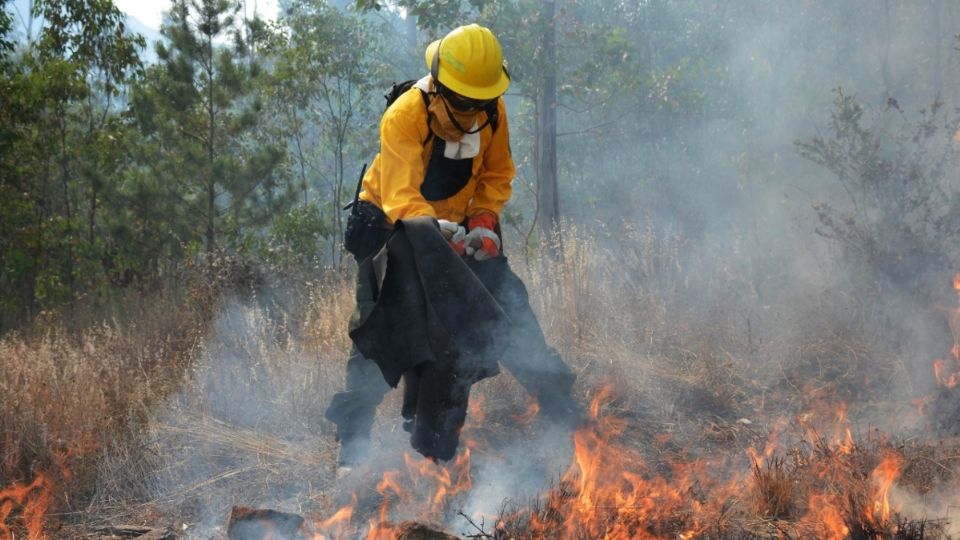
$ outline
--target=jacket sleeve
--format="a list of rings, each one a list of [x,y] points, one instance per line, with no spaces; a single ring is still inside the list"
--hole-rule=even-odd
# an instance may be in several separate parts
[[[420,190],[425,174],[422,158],[424,135],[419,132],[417,122],[426,123],[401,107],[385,113],[380,126],[381,205],[391,223],[404,218],[423,216],[436,217],[435,211],[423,197]],[[420,105],[421,98],[417,95],[415,104]]]
[[[499,217],[505,203],[510,199],[512,192],[512,181],[516,172],[509,145],[509,129],[504,101],[501,96],[498,103],[499,115],[499,124],[492,136],[490,144],[483,154],[483,164],[477,178],[477,187],[472,200],[467,210],[467,216],[472,217],[483,212],[490,212]]]

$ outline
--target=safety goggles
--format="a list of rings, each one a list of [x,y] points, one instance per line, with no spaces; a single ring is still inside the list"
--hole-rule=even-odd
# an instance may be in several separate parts
[[[440,87],[440,93],[451,107],[460,112],[471,112],[483,109],[497,98],[483,100],[468,98],[455,93],[444,87]]]

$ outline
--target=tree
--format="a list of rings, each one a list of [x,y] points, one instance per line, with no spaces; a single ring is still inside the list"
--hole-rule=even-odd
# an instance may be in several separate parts
[[[144,45],[141,37],[129,35],[123,23],[123,15],[110,1],[45,0],[32,3],[32,17],[42,17],[46,21],[37,41],[26,44],[13,56],[11,43],[2,46],[3,95],[2,102],[3,136],[0,145],[0,190],[4,204],[3,250],[7,255],[0,282],[6,309],[19,314],[32,312],[36,304],[55,304],[102,285],[109,265],[99,228],[104,221],[100,212],[104,187],[115,183],[118,174],[117,149],[111,142],[118,132],[115,104],[130,77],[139,69],[138,50]]]
[[[305,203],[309,188],[322,188],[325,193],[320,206],[328,222],[331,236],[339,241],[331,244],[334,262],[341,256],[338,246],[343,230],[341,206],[354,194],[353,185],[361,156],[372,154],[376,147],[378,119],[381,112],[378,101],[385,88],[387,66],[382,59],[383,29],[358,16],[344,12],[323,2],[296,0],[288,5],[283,21],[289,30],[289,41],[278,56],[276,64],[276,83],[272,91],[276,107],[284,117],[293,142],[291,159],[296,164]]]
[[[161,63],[150,70],[134,95],[131,111],[149,144],[141,150],[141,162],[148,171],[146,181],[166,193],[169,202],[180,214],[199,217],[205,249],[212,252],[224,236],[237,241],[246,228],[264,225],[275,212],[289,205],[292,190],[287,189],[280,165],[285,155],[275,141],[257,140],[257,131],[261,121],[262,101],[254,91],[256,80],[263,76],[262,67],[251,54],[251,36],[256,36],[248,22],[237,17],[242,3],[226,0],[175,0],[161,31],[170,44],[157,43],[157,53]],[[196,237],[187,231],[186,243]]]
[[[560,226],[560,213],[557,174],[557,68],[556,45],[556,16],[554,0],[544,0],[542,4],[540,53],[543,60],[542,84],[537,103],[536,153],[537,157],[536,173],[538,202],[538,225],[547,247],[547,253],[556,260],[562,252],[562,240]]]

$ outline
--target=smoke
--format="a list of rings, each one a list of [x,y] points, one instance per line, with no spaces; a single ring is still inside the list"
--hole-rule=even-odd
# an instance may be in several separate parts
[[[299,513],[317,504],[311,498],[328,482],[330,457],[335,451],[332,436],[323,425],[322,412],[340,375],[335,358],[318,357],[316,351],[308,351],[295,323],[284,315],[254,301],[234,300],[224,303],[201,347],[195,351],[193,366],[177,393],[151,416],[144,438],[152,460],[146,474],[150,480],[149,499],[179,515],[188,524],[187,537],[203,537],[223,528],[232,506],[264,507]]]
[[[530,436],[502,448],[490,448],[488,453],[477,453],[473,460],[473,487],[462,504],[461,512],[472,518],[485,518],[488,524],[495,523],[501,512],[507,512],[528,506],[536,498],[555,486],[561,476],[571,465],[573,458],[572,431],[570,427],[554,425],[540,425]],[[456,517],[448,524],[452,528],[463,528],[462,518]]]
[[[896,354],[902,370],[886,378],[887,390],[908,400],[928,392],[933,382],[929,365],[951,343],[940,304],[953,305],[949,283],[953,268],[919,268],[930,294],[864,278],[872,269],[853,265],[842,243],[825,237],[812,204],[825,202],[845,210],[855,205],[831,171],[798,155],[795,142],[828,135],[836,87],[864,103],[866,124],[890,135],[906,128],[903,118],[914,119],[938,97],[956,106],[956,87],[948,82],[960,80],[960,60],[944,24],[956,17],[956,6],[935,2],[920,6],[844,3],[747,2],[713,11],[691,4],[674,4],[669,14],[660,14],[653,5],[636,13],[653,21],[646,31],[632,33],[643,71],[652,78],[640,91],[686,104],[677,110],[616,91],[599,119],[595,102],[586,115],[572,107],[559,116],[564,134],[613,118],[616,128],[561,138],[560,156],[570,156],[562,165],[563,213],[622,252],[630,250],[639,237],[628,230],[651,230],[653,235],[676,243],[676,266],[659,270],[681,275],[671,280],[632,272],[640,283],[672,305],[719,306],[726,316],[740,323],[732,330],[764,348],[754,372],[773,380],[783,372],[761,369],[772,360],[795,364],[785,357],[829,336],[866,342],[879,355]],[[651,88],[665,72],[673,75],[673,86]],[[689,32],[684,40],[668,41],[672,30]],[[617,66],[607,66],[595,76],[602,78]],[[841,352],[829,362],[846,362]],[[577,60],[572,54],[567,59],[572,70]],[[614,27],[627,23],[609,19]]]
[[[665,88],[666,96],[691,105],[682,111],[648,100],[649,81],[637,95],[613,95],[603,112],[560,111],[562,212],[576,226],[568,230],[568,265],[545,277],[538,266],[525,275],[533,303],[548,336],[580,374],[575,389],[583,396],[599,380],[613,375],[640,396],[665,423],[696,434],[704,417],[723,428],[768,429],[758,420],[803,414],[822,399],[859,405],[885,398],[877,407],[858,407],[856,422],[907,435],[922,426],[907,423],[901,407],[931,390],[930,362],[950,349],[945,312],[956,300],[947,283],[929,283],[938,301],[919,300],[903,290],[856,288],[863,278],[847,264],[841,245],[817,233],[818,220],[810,205],[825,201],[849,207],[850,199],[828,170],[797,155],[794,142],[827,133],[835,87],[859,98],[877,123],[895,130],[891,117],[916,112],[938,94],[955,106],[959,63],[946,30],[931,32],[939,15],[955,15],[953,6],[932,2],[926,7],[858,3],[740,2],[724,14],[672,2],[676,18],[693,22],[689,44],[676,38],[675,49],[646,57],[641,67],[654,79],[675,69],[681,83]],[[291,320],[257,306],[235,301],[222,310],[183,387],[151,421],[147,444],[154,452],[152,498],[185,507],[194,502],[207,531],[224,524],[230,505],[241,504],[325,516],[358,493],[366,515],[373,515],[383,498],[375,486],[387,471],[407,474],[408,435],[401,426],[399,392],[392,392],[379,408],[367,464],[337,482],[331,469],[337,448],[322,412],[342,382],[346,342],[307,345]],[[506,502],[522,504],[548,488],[571,463],[569,430],[538,427],[510,441],[487,427],[488,448],[472,451],[472,487],[455,506],[467,515],[494,519]],[[428,483],[422,483],[407,501],[394,500],[390,519],[421,518]],[[520,389],[492,386],[484,392],[500,412],[522,408]],[[934,517],[955,514],[955,496],[944,494],[938,506],[916,501]],[[530,132],[521,120],[523,108],[511,106],[514,133]],[[465,530],[462,517],[448,513],[438,518],[453,529]],[[638,51],[650,46],[643,32],[632,32]],[[928,269],[932,281],[957,269]],[[510,207],[527,209],[521,189]],[[506,244],[519,255],[521,238],[511,237]],[[607,125],[613,125],[579,134],[583,126]],[[335,318],[344,333],[347,315]],[[892,97],[899,109],[887,110]]]
[[[183,521],[186,538],[202,538],[223,533],[233,505],[297,513],[315,521],[332,515],[336,509],[357,500],[357,515],[372,518],[387,499],[391,522],[413,519],[446,523],[451,529],[468,527],[458,511],[472,517],[496,516],[508,498],[519,506],[548,488],[571,463],[571,428],[536,419],[523,436],[499,441],[473,441],[503,436],[470,416],[456,460],[433,465],[412,450],[400,416],[402,392],[391,391],[381,405],[371,435],[369,455],[363,463],[339,479],[335,474],[337,447],[331,426],[322,415],[344,378],[343,357],[335,357],[338,348],[323,348],[319,357],[292,314],[297,310],[255,298],[233,299],[222,305],[202,345],[194,353],[193,367],[174,395],[150,416],[142,437],[149,457],[136,474],[146,477],[144,498]],[[503,420],[523,412],[523,392],[517,386],[491,380],[473,391],[476,413],[482,415],[481,401],[493,402],[491,413],[500,417],[493,425],[514,424],[519,420]],[[450,491],[453,504],[436,506],[432,498],[441,488]],[[381,479],[396,478],[401,490],[378,491]],[[456,462],[470,446],[473,459],[463,467]],[[473,487],[458,495],[453,485],[467,480]],[[436,480],[448,475],[449,485]]]

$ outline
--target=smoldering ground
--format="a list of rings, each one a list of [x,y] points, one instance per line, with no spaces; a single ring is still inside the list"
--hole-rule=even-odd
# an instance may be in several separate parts
[[[467,482],[469,492],[459,495],[460,510],[494,516],[506,498],[532,497],[570,465],[570,429],[538,424],[525,414],[528,406],[518,386],[491,381],[486,392],[482,383],[463,434],[462,450],[472,446],[472,459],[465,470],[454,470],[454,462],[438,466],[418,456],[409,446],[408,435],[401,427],[399,391],[392,392],[381,406],[372,439],[372,451],[365,465],[337,480],[335,473],[336,446],[331,426],[323,419],[323,410],[343,380],[344,343],[328,352],[306,349],[302,327],[260,303],[238,300],[224,304],[182,385],[182,390],[152,415],[141,441],[146,451],[142,456],[114,456],[105,462],[103,476],[113,479],[100,489],[105,500],[133,490],[152,507],[177,516],[187,537],[204,538],[223,530],[232,506],[262,507],[297,513],[319,522],[353,500],[358,500],[357,514],[373,517],[385,497],[392,496],[391,519],[430,519],[457,527],[465,524],[449,506],[431,500],[438,490],[452,488],[430,476],[453,473],[452,483]],[[379,482],[395,474],[403,493],[377,493]],[[479,416],[492,417],[493,430],[476,426]],[[483,401],[496,404],[489,413],[480,408]],[[516,439],[524,427],[538,427]]]

